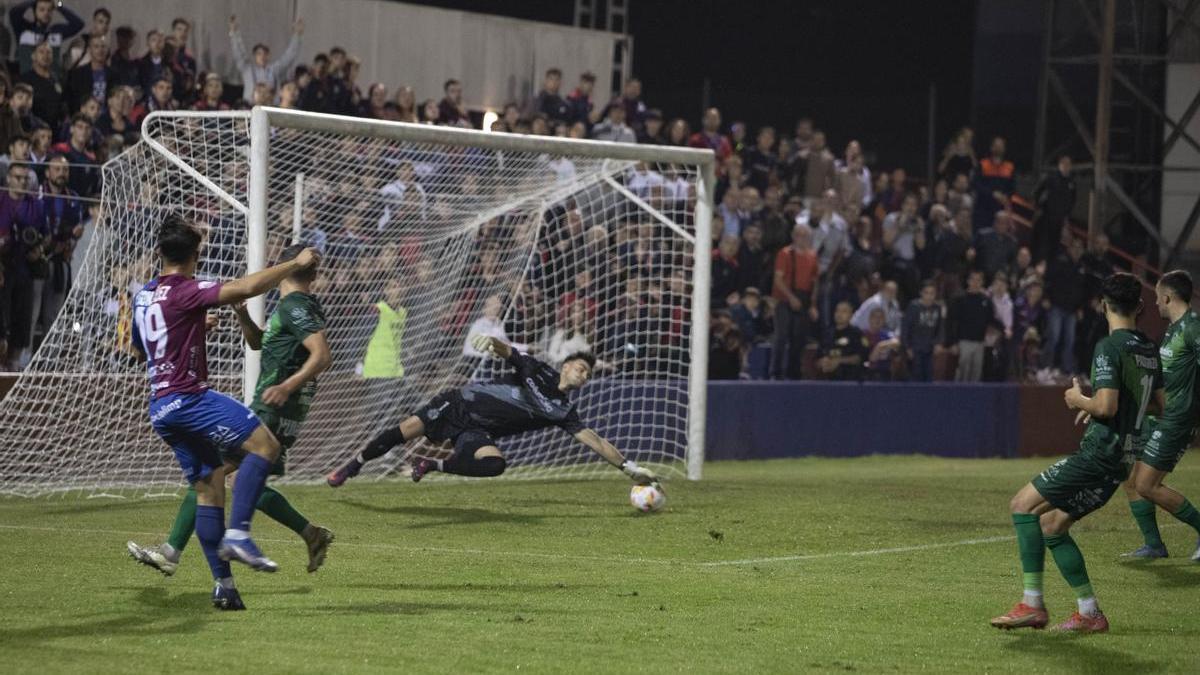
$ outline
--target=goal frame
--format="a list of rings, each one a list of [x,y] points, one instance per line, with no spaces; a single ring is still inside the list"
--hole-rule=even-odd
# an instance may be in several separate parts
[[[610,178],[607,183],[647,213],[674,230],[691,244],[694,257],[688,386],[688,418],[686,458],[687,478],[693,481],[701,479],[705,450],[709,321],[708,310],[711,285],[711,254],[710,249],[715,179],[715,157],[712,150],[535,136],[368,119],[261,106],[256,106],[248,113],[152,112],[143,123],[143,137],[153,149],[247,216],[246,251],[247,274],[265,269],[268,229],[268,184],[272,127],[419,143],[433,143],[454,146],[631,161],[684,164],[697,167],[698,175],[693,235]],[[183,116],[239,118],[249,117],[249,179],[246,204],[238,202],[145,132],[155,117],[179,117]],[[243,396],[250,402],[261,366],[260,353],[246,348],[244,353]],[[265,319],[265,300],[261,295],[246,304],[251,316],[261,325]]]

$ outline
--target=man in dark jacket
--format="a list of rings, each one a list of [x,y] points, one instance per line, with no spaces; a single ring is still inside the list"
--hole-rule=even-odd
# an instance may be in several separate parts
[[[1069,374],[1075,371],[1074,345],[1077,316],[1087,300],[1087,274],[1082,261],[1084,250],[1083,242],[1073,237],[1066,252],[1058,254],[1048,266],[1046,277],[1047,295],[1051,305],[1046,320],[1046,333],[1042,353],[1042,367],[1050,367],[1056,364],[1062,372]]]
[[[78,112],[83,102],[90,97],[102,101],[107,101],[109,88],[115,83],[116,75],[107,64],[109,52],[107,40],[104,36],[95,36],[90,40],[88,48],[90,63],[74,68],[69,72],[67,80],[67,90],[68,112],[73,115]]]
[[[1033,250],[1035,262],[1053,259],[1057,253],[1062,229],[1067,218],[1072,214],[1076,201],[1076,186],[1072,173],[1072,159],[1064,154],[1058,160],[1057,169],[1046,176],[1039,182],[1034,192],[1034,201],[1038,211],[1033,230]]]
[[[31,69],[31,58],[34,47],[44,42],[49,42],[53,52],[53,63],[60,64],[61,48],[65,42],[84,28],[84,21],[69,8],[52,0],[30,0],[14,5],[9,12],[10,24],[17,44],[16,53],[20,73]],[[53,15],[56,9],[66,21],[59,23],[52,23]],[[34,20],[29,20],[29,11],[32,7]]]
[[[552,122],[562,123],[571,121],[571,108],[559,93],[562,75],[561,70],[557,68],[550,68],[545,72],[542,89],[534,99],[532,112],[544,114]]]
[[[994,307],[983,286],[984,276],[982,270],[974,269],[968,273],[966,293],[958,297],[951,305],[948,320],[948,333],[953,349],[957,350],[959,360],[955,380],[961,382],[979,382],[982,376],[984,356],[984,340],[988,325],[994,320]]]

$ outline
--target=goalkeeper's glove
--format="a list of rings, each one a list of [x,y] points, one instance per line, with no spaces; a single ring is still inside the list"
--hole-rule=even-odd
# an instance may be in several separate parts
[[[495,345],[492,337],[482,334],[475,334],[471,339],[471,343],[474,349],[487,355],[494,356],[496,355]]]
[[[635,462],[631,460],[625,460],[620,466],[621,471],[639,484],[646,484],[658,482],[658,477],[650,470],[640,466]]]

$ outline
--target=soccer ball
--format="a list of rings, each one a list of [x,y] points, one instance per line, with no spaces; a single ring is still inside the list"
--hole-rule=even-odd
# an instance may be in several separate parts
[[[639,484],[632,487],[630,495],[630,501],[634,508],[643,512],[655,512],[661,510],[665,505],[666,501],[666,497],[661,487],[656,484],[644,485]]]

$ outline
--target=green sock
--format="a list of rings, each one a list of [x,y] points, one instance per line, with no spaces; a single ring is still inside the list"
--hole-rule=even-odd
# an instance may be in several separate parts
[[[1032,514],[1019,514],[1013,513],[1012,519],[1016,532],[1023,576],[1024,591],[1038,595],[1042,592],[1045,555],[1045,548],[1038,515]]]
[[[1183,504],[1179,510],[1172,514],[1176,518],[1181,521],[1190,526],[1200,534],[1200,512],[1185,498]]]
[[[271,487],[265,486],[256,506],[257,509],[298,534],[302,534],[309,523],[308,519],[298,512],[288,501],[286,497]]]
[[[194,531],[197,506],[197,497],[194,487],[189,487],[179,507],[176,518],[167,540],[168,544],[178,552],[182,552],[186,546]]]
[[[1144,499],[1129,502],[1130,510],[1143,536],[1145,545],[1153,547],[1162,547],[1163,543],[1156,519],[1156,507],[1154,503]]]
[[[1068,532],[1060,535],[1049,535],[1044,537],[1047,548],[1049,548],[1057,566],[1065,579],[1076,594],[1077,598],[1088,598],[1094,595],[1087,572],[1085,562],[1081,551]]]

